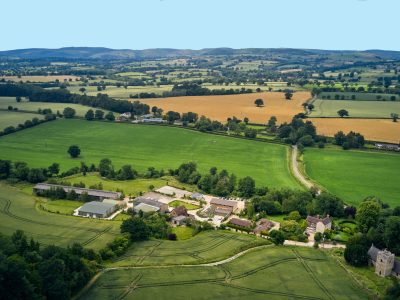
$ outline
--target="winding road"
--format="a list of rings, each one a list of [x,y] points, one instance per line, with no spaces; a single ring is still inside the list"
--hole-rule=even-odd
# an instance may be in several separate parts
[[[292,146],[292,153],[291,162],[293,174],[301,183],[302,184],[309,189],[314,188],[312,187],[316,188],[316,186],[310,181],[306,178],[304,176],[299,170],[298,165],[297,156],[298,150],[297,145],[293,145],[295,146]],[[321,190],[317,189],[317,193],[320,194]]]

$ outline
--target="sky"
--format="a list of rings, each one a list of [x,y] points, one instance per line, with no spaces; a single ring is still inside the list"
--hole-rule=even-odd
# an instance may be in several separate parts
[[[66,1],[44,0],[3,0],[0,6],[0,23],[2,27],[0,37],[0,50],[6,50],[26,48],[56,48],[74,46],[86,46],[107,47],[117,49],[137,49],[160,48],[195,49],[222,47],[241,48],[298,48],[344,50],[362,50],[371,49],[400,50],[399,23],[400,0],[112,0],[70,0]]]

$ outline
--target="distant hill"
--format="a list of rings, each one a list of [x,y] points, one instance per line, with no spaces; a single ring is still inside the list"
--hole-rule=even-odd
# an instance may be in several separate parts
[[[242,49],[222,48],[211,48],[198,50],[161,48],[140,50],[120,49],[113,49],[101,47],[64,47],[66,48],[55,49],[35,48],[0,51],[0,58],[7,59],[46,59],[50,58],[69,59],[138,59],[165,58],[177,57],[216,56],[256,55],[261,56],[295,56],[310,57],[318,55],[335,57],[340,56],[350,56],[367,59],[369,58],[389,60],[400,60],[400,51],[371,50],[363,51],[349,51],[329,50],[307,49],[273,48],[246,48]]]

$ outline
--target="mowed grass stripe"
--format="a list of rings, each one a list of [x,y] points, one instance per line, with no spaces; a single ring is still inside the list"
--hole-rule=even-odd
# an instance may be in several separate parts
[[[58,120],[28,129],[0,138],[1,159],[5,159],[27,161],[30,166],[41,167],[47,166],[54,162],[60,163],[62,171],[79,165],[81,161],[98,164],[101,159],[106,157],[112,159],[114,166],[118,168],[125,164],[132,164],[134,168],[143,173],[150,166],[162,169],[177,168],[181,163],[192,161],[198,162],[199,172],[206,173],[212,167],[216,166],[219,170],[226,169],[239,177],[250,176],[254,178],[259,186],[279,187],[292,187],[301,188],[289,171],[287,160],[288,146],[258,142],[208,134],[171,127],[138,125],[98,122],[91,122],[83,120]],[[80,159],[71,159],[67,153],[67,148],[73,144],[78,145],[82,151]]]
[[[348,151],[332,149],[307,149],[304,155],[304,159],[306,164],[306,172],[312,179],[319,183],[329,191],[341,197],[346,203],[356,205],[360,204],[362,200],[368,196],[376,196],[393,207],[400,204],[400,175],[399,171],[400,167],[400,155],[395,153],[383,153],[360,151]]]

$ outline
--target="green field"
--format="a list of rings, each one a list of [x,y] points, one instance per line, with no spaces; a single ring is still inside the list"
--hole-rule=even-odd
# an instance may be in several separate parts
[[[390,113],[396,113],[400,114],[400,101],[364,101],[342,100],[322,100],[318,99],[313,102],[315,108],[310,116],[313,117],[339,117],[337,113],[340,109],[344,109],[348,111],[350,117],[365,118],[390,118]]]
[[[124,164],[132,164],[137,171],[144,172],[150,166],[167,169],[176,168],[182,163],[190,161],[197,161],[200,172],[205,173],[214,165],[221,170],[224,168],[240,177],[251,176],[256,180],[257,184],[272,187],[300,187],[289,171],[287,157],[289,148],[286,146],[208,134],[177,128],[163,126],[141,125],[134,125],[122,123],[91,122],[83,120],[69,120],[61,119],[5,136],[0,138],[1,158],[5,159],[27,161],[30,166],[43,167],[47,166],[54,162],[59,162],[62,170],[78,166],[81,161],[98,164],[101,159],[107,157],[111,159],[117,169]],[[80,159],[71,159],[67,153],[68,147],[74,144],[78,145],[82,150]]]
[[[177,238],[178,241],[187,239],[192,238],[194,230],[192,227],[180,226],[178,227],[173,227],[172,229],[172,233],[176,234]]]
[[[99,220],[62,215],[46,212],[36,206],[36,201],[41,199],[28,194],[17,188],[11,187],[0,181],[0,232],[10,235],[18,229],[22,230],[30,237],[45,245],[53,245],[66,246],[76,242],[80,243],[86,247],[99,250],[104,247],[108,242],[112,241],[119,232],[120,222]],[[31,189],[27,187],[24,191]]]
[[[111,262],[110,266],[114,267],[125,266],[142,266],[149,265],[153,266],[162,265],[197,264],[221,260],[231,256],[245,249],[260,245],[269,244],[267,240],[251,235],[239,234],[229,231],[209,231],[200,233],[192,238],[181,241],[157,240],[150,240],[133,244],[124,255]]]
[[[307,248],[268,247],[251,251],[229,262],[214,266],[192,266],[188,267],[180,266],[144,268],[114,269],[107,270],[99,277],[95,283],[80,299],[241,299],[367,299],[369,295],[362,291],[352,277],[331,258],[321,251]]]
[[[357,151],[348,151],[332,149],[307,149],[304,155],[304,159],[306,166],[306,172],[310,177],[329,191],[344,199],[345,203],[357,205],[366,197],[373,195],[378,197],[393,207],[400,204],[399,194],[400,196],[400,175],[399,171],[400,167],[400,155],[395,153],[384,153]]]
[[[174,207],[183,206],[188,210],[192,210],[200,208],[200,206],[189,203],[182,201],[176,200],[169,203],[169,206]]]
[[[171,91],[173,85],[162,85],[158,87],[156,86],[130,86],[126,89],[123,87],[112,86],[108,86],[105,90],[101,91],[102,94],[107,94],[111,97],[120,98],[128,98],[132,93],[133,95],[144,92],[151,93],[155,93],[161,95],[165,91]],[[96,86],[85,86],[86,94],[91,96],[95,96],[99,93]],[[82,94],[79,90],[82,86],[71,86],[67,88],[73,93]]]
[[[1,131],[7,127],[10,126],[18,127],[18,124],[22,124],[27,120],[31,120],[34,118],[43,119],[43,115],[28,113],[17,112],[9,111],[0,111],[0,131]]]
[[[38,203],[38,207],[47,211],[50,212],[62,214],[71,215],[73,214],[74,210],[83,205],[84,203],[79,201],[65,200],[47,200],[49,201],[44,201],[40,203]]]
[[[76,110],[76,116],[83,117],[88,110],[94,108],[86,106],[77,104],[61,103],[36,102],[30,102],[23,99],[20,103],[16,102],[15,97],[0,97],[0,109],[6,109],[10,105],[19,109],[20,110],[32,111],[36,112],[40,109],[50,108],[55,114],[58,110],[62,114],[65,107],[70,107]],[[119,114],[113,113],[117,116]],[[108,110],[102,110],[106,112]]]
[[[398,101],[400,100],[399,96],[395,94],[364,93],[356,92],[323,92],[318,95],[319,100],[320,99],[330,99],[328,98],[329,96],[331,100],[335,100],[335,95],[339,95],[340,99],[343,95],[344,99],[342,100],[352,100],[351,98],[354,94],[356,97],[356,99],[352,101],[390,101],[390,96],[394,96],[397,98],[394,100]],[[376,98],[380,96],[380,99]]]

